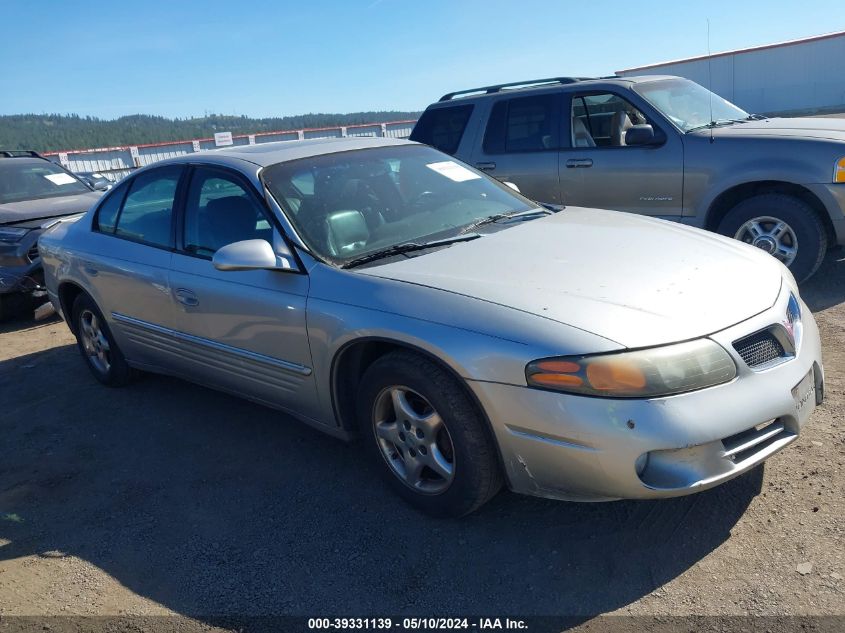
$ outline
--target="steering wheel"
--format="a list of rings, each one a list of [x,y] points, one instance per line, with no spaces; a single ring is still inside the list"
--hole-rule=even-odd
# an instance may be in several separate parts
[[[429,190],[425,190],[415,196],[408,202],[408,206],[412,208],[421,210],[424,207],[428,205],[437,198],[438,194]]]

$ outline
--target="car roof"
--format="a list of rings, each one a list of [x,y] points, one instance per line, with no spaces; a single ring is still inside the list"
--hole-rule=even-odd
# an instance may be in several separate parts
[[[281,141],[229,147],[189,154],[154,163],[156,165],[200,162],[213,164],[230,165],[240,162],[247,162],[263,167],[279,163],[333,153],[387,146],[418,145],[411,141],[386,137],[345,137],[339,138]]]
[[[428,107],[447,107],[452,104],[466,103],[513,94],[526,95],[539,94],[558,91],[585,90],[600,89],[609,85],[627,85],[672,79],[680,79],[676,76],[666,75],[639,75],[637,76],[617,76],[594,78],[564,77],[522,81],[457,91],[446,94]]]
[[[41,166],[45,161],[55,165],[57,164],[46,158],[38,156],[39,157],[29,156],[15,156],[13,157],[5,156],[0,158],[0,164],[15,165],[37,164]],[[10,158],[14,158],[14,160],[5,160]]]
[[[0,158],[38,158],[42,159],[47,160],[47,159],[36,152],[32,150],[9,150],[0,148]]]

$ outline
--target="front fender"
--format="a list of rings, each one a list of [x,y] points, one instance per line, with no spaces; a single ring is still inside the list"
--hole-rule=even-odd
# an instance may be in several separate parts
[[[599,352],[620,349],[619,344],[590,333],[548,319],[495,304],[437,289],[337,269],[320,264],[311,269],[311,283],[307,309],[307,327],[318,392],[328,420],[332,418],[332,367],[335,359],[344,348],[356,341],[371,339],[389,341],[419,350],[439,360],[463,379],[525,385],[525,365],[532,360],[549,356]]]

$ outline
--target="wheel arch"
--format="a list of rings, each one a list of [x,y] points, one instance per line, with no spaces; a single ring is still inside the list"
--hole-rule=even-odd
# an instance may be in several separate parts
[[[67,324],[72,333],[75,333],[72,315],[72,309],[77,297],[86,292],[80,285],[72,281],[62,281],[58,287],[58,297],[61,309]]]
[[[835,231],[831,219],[822,201],[811,191],[802,185],[780,180],[760,180],[735,184],[716,196],[708,207],[704,228],[716,232],[720,224],[730,210],[742,201],[757,195],[768,193],[776,193],[794,196],[808,204],[820,218],[828,236],[829,243],[836,243]]]
[[[384,355],[393,351],[401,350],[413,352],[435,363],[454,378],[479,413],[494,445],[498,464],[506,480],[507,476],[503,460],[493,427],[487,414],[478,397],[458,371],[433,353],[410,343],[385,337],[370,336],[350,340],[337,350],[332,360],[330,373],[332,406],[335,417],[342,430],[353,435],[359,431],[359,423],[356,416],[357,392],[361,377],[369,366]]]

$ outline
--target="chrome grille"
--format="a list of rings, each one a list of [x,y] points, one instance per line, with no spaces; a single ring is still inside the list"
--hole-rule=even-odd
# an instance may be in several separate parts
[[[787,354],[781,342],[776,338],[771,330],[764,330],[734,342],[734,347],[745,363],[751,368],[757,368],[770,363],[779,359],[786,358]]]
[[[34,262],[35,260],[39,258],[39,254],[38,245],[36,244],[31,247],[27,253],[27,257],[30,262]]]

